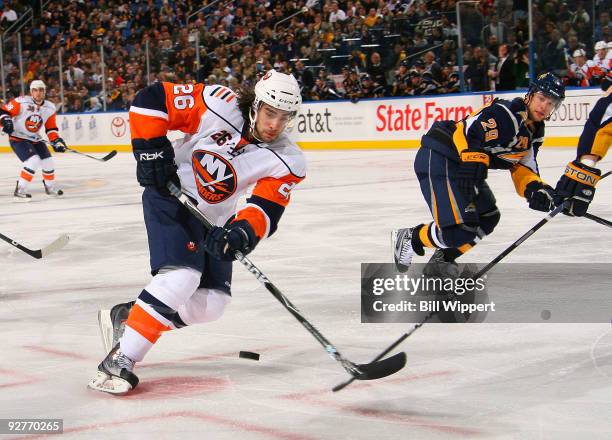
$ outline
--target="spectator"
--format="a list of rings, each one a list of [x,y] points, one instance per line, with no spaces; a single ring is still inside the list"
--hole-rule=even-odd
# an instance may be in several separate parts
[[[465,71],[465,78],[469,86],[469,90],[474,91],[483,91],[489,89],[489,76],[488,78],[489,65],[487,55],[481,47],[477,45],[474,49],[473,59],[471,59]]]
[[[514,64],[514,70],[515,86],[519,88],[524,88],[528,87],[530,83],[529,76],[529,53],[527,48],[520,48],[516,53]]]
[[[13,22],[17,21],[18,17],[16,11],[11,8],[10,3],[6,2],[3,7],[2,14],[0,18],[0,23],[3,27],[7,27],[11,25]]]
[[[381,58],[379,52],[373,52],[370,56],[370,61],[368,65],[366,70],[373,82],[381,86],[386,89],[387,85],[386,73],[388,69],[381,64]]]
[[[408,83],[410,78],[408,72],[408,64],[407,60],[403,60],[400,64],[399,68],[395,74],[394,79],[392,86],[392,96],[404,96],[407,90]]]
[[[574,62],[570,64],[568,72],[568,79],[569,77],[568,85],[575,86],[585,87],[589,85],[589,81],[591,78],[591,70],[587,63],[586,52],[582,49],[578,49],[572,54]]]
[[[504,23],[500,22],[497,14],[491,14],[489,18],[489,23],[482,29],[482,33],[481,37],[483,42],[489,41],[489,36],[495,36],[497,40],[500,44],[507,42],[507,29]]]
[[[331,6],[331,11],[329,17],[329,21],[330,23],[334,23],[337,21],[343,22],[347,19],[347,15],[346,14],[343,10],[339,8],[338,1],[333,0]]]
[[[545,47],[541,57],[541,65],[549,71],[558,75],[559,76],[565,76],[567,69],[565,58],[565,53],[563,49],[566,43],[562,38],[558,29],[554,29],[550,35],[550,40]]]
[[[608,29],[612,26],[612,22],[610,19],[610,15],[609,11],[602,11],[599,15],[598,19],[593,31],[593,40],[598,41],[605,40],[604,35],[604,27],[608,27]]]
[[[495,70],[489,72],[490,76],[495,79],[495,90],[501,91],[514,90],[516,85],[514,66],[514,61],[509,52],[508,45],[502,44],[498,50],[498,62],[496,63]]]
[[[435,53],[433,51],[429,51],[423,55],[425,65],[425,72],[431,73],[433,80],[438,83],[442,83],[443,79],[442,70],[440,66],[436,61]]]
[[[358,75],[356,70],[351,69],[347,77],[343,80],[343,85],[345,92],[346,97],[350,99],[352,103],[357,103],[362,96],[362,91],[361,86]]]

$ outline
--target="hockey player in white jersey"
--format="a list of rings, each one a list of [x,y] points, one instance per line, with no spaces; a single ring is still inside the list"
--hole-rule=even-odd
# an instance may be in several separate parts
[[[27,191],[28,184],[32,181],[36,171],[41,167],[45,193],[51,196],[62,196],[64,192],[56,187],[55,180],[54,161],[40,133],[43,126],[55,152],[65,152],[67,147],[63,139],[59,136],[56,121],[56,108],[52,102],[45,100],[46,86],[42,80],[33,80],[30,85],[30,95],[17,97],[7,104],[0,107],[0,121],[4,132],[9,135],[9,142],[12,149],[23,164],[14,192],[15,201],[31,201],[31,195]]]
[[[126,394],[139,383],[133,371],[135,363],[141,361],[164,331],[219,319],[231,298],[231,278],[233,254],[238,251],[245,255],[252,251],[260,241],[273,234],[290,199],[291,190],[305,177],[305,157],[295,143],[289,139],[287,132],[301,104],[300,88],[294,77],[271,70],[258,81],[253,90],[243,89],[235,92],[221,85],[157,83],[139,91],[130,109],[130,124],[133,150],[137,163],[137,178],[143,189],[143,208],[149,246],[152,278],[133,303],[120,304],[99,314],[100,325],[108,354],[98,367],[98,373],[89,384],[89,388],[114,394]],[[203,226],[167,189],[168,182],[175,182],[217,226],[206,233]],[[173,145],[166,136],[169,130],[181,130],[186,137]],[[237,201],[252,186],[253,190],[242,208],[237,210]]]

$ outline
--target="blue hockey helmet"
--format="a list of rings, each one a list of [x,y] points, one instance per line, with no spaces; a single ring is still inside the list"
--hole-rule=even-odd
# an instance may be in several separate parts
[[[554,101],[554,108],[551,113],[551,114],[555,112],[565,98],[565,86],[560,78],[552,73],[546,72],[537,77],[535,81],[530,84],[526,97],[527,102],[533,94],[539,92],[553,99]]]
[[[559,101],[563,101],[565,97],[565,88],[562,79],[552,73],[548,72],[540,75],[535,81],[530,84],[528,91],[528,95],[539,91],[540,92],[550,97]]]

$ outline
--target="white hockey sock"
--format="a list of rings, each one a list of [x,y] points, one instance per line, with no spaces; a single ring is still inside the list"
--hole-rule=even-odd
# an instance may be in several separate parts
[[[35,155],[29,158],[23,162],[23,167],[20,173],[18,181],[18,185],[21,190],[25,190],[34,177],[36,171],[41,165],[41,160],[39,156]]]
[[[48,188],[53,188],[55,183],[54,164],[53,158],[49,157],[44,159],[41,161],[43,181]]]
[[[128,317],[123,337],[120,339],[121,351],[136,362],[141,361],[160,336],[162,332],[175,327],[171,321],[172,316],[181,304],[185,302],[193,295],[200,281],[201,273],[194,269],[182,267],[180,268],[168,268],[155,275],[139,296]]]

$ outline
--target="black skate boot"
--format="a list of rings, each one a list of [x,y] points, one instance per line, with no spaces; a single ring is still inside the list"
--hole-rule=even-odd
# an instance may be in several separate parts
[[[456,278],[460,275],[460,270],[458,265],[454,259],[447,258],[443,250],[441,249],[436,249],[433,255],[423,269],[423,275],[433,278]]]
[[[25,189],[20,189],[18,180],[14,191],[14,201],[19,202],[29,202],[33,199],[32,198],[31,194],[25,192]]]
[[[51,186],[47,185],[47,183],[43,181],[44,186],[46,194],[51,196],[58,197],[64,195],[63,190],[59,189],[57,189],[53,186]]]
[[[97,375],[89,382],[88,387],[94,390],[106,392],[111,394],[122,395],[127,393],[138,385],[139,381],[138,377],[133,372],[135,362],[120,351],[120,344],[117,344],[108,354],[104,360],[99,364]]]
[[[116,346],[124,332],[125,328],[125,323],[128,317],[131,308],[136,302],[132,301],[127,303],[121,303],[114,306],[109,310],[100,310],[98,313],[98,319],[105,353],[108,353],[112,348]]]

